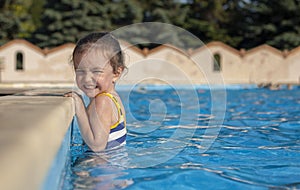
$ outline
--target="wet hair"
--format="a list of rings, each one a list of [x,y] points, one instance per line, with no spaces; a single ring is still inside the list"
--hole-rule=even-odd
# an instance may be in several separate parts
[[[118,41],[113,35],[108,32],[98,32],[96,33],[91,33],[84,37],[79,40],[76,44],[76,46],[73,52],[72,59],[73,62],[76,68],[75,61],[76,58],[81,60],[82,59],[84,55],[90,51],[100,50],[103,55],[107,57],[109,60],[111,66],[112,66],[114,74],[118,74],[118,69],[121,68],[123,72],[126,67],[124,61],[123,53],[121,49],[120,45]]]

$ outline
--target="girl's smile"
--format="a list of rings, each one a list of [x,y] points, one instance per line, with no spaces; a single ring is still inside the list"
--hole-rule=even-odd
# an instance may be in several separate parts
[[[96,96],[98,94],[102,92],[113,92],[114,90],[114,81],[117,75],[113,73],[113,70],[109,62],[104,56],[97,53],[97,54],[93,51],[91,52],[87,52],[88,56],[83,56],[81,60],[74,60],[76,61],[74,62],[79,61],[79,64],[74,64],[77,66],[76,69],[76,79],[78,87],[89,97],[92,98]]]

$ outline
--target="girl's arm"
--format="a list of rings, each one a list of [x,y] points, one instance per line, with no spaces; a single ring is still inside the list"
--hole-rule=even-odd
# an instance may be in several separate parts
[[[74,93],[69,93],[65,96],[70,96],[74,98],[76,116],[78,121],[80,132],[84,141],[92,150],[96,152],[105,149],[108,139],[112,118],[112,108],[111,103],[109,99],[103,96],[99,96],[93,99],[90,103],[87,109],[85,107],[82,98],[78,94]]]

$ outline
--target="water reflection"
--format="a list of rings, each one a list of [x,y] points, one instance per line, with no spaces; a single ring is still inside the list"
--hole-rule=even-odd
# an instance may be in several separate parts
[[[225,119],[219,134],[210,148],[204,152],[203,141],[216,138],[205,133],[208,127],[208,120],[215,117],[210,112],[210,101],[209,94],[201,92],[199,96],[200,111],[190,111],[191,116],[186,118],[197,118],[191,121],[187,119],[180,123],[178,119],[180,106],[176,103],[177,99],[169,100],[169,93],[158,92],[163,100],[170,103],[163,110],[166,116],[154,115],[150,121],[149,112],[141,109],[146,103],[140,100],[141,108],[137,102],[130,110],[134,111],[132,120],[128,119],[128,136],[126,148],[95,155],[79,151],[81,146],[73,146],[73,163],[71,170],[71,189],[160,189],[164,188],[171,189],[197,189],[201,188],[216,189],[299,189],[300,175],[300,90],[283,91],[271,91],[264,89],[254,89],[252,90],[238,90],[228,91],[228,101]],[[162,155],[169,153],[167,149],[150,149],[168,141],[172,142],[175,148],[184,148],[171,158],[151,167],[140,167],[133,160],[141,163],[153,160],[159,160]],[[186,138],[169,139],[171,135],[179,128],[181,133],[194,134],[190,137]],[[147,99],[148,92],[141,94],[135,94],[135,98]],[[154,151],[132,151],[139,148],[147,148]],[[159,106],[161,102],[157,101],[152,107]],[[77,139],[79,134],[74,135]],[[160,121],[154,120],[158,117]],[[172,107],[171,111],[168,106]]]
[[[116,149],[102,152],[98,153],[86,152],[77,157],[71,167],[72,173],[72,189],[80,189],[84,190],[91,189],[110,189],[123,189],[134,183],[131,179],[122,179],[123,176],[127,175],[125,170],[128,166],[128,155],[125,147]]]

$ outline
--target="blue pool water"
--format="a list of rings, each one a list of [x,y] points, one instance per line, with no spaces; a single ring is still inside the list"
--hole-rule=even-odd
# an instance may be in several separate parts
[[[127,112],[127,124],[128,134],[126,146],[115,150],[109,150],[96,154],[85,152],[86,148],[83,144],[77,127],[73,126],[71,149],[71,154],[67,166],[62,189],[300,189],[300,89],[273,91],[266,89],[227,90],[218,95],[226,97],[226,112],[216,104],[223,104],[212,97],[212,92],[207,89],[190,89],[180,90],[171,88],[163,90],[136,88],[129,91],[123,90],[120,94]],[[214,119],[219,121],[210,123]]]

